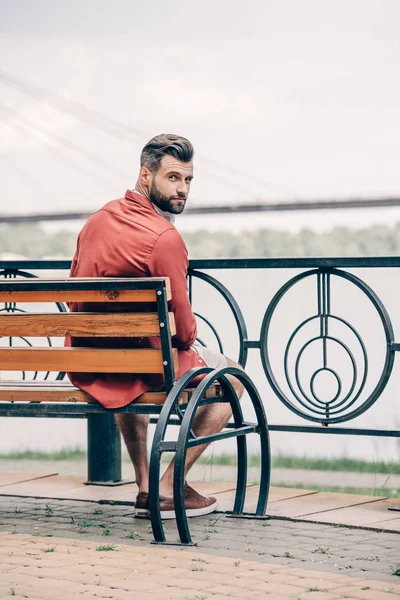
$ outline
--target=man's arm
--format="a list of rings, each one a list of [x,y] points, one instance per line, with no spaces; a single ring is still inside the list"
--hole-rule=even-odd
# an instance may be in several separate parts
[[[188,289],[186,277],[188,268],[188,255],[186,246],[180,234],[174,229],[169,229],[160,235],[154,246],[148,261],[148,267],[150,276],[157,277],[165,276],[170,278],[172,296],[172,300],[170,305],[175,317],[176,327],[176,335],[173,339],[175,346],[181,349],[185,349],[191,346],[195,342],[197,334],[197,327],[195,318],[188,297]]]

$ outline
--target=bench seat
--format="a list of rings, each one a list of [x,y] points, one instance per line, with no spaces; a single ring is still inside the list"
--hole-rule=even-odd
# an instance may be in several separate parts
[[[11,381],[0,381],[0,402],[34,402],[41,403],[57,402],[64,403],[97,403],[97,400],[87,393],[80,390],[68,382],[60,381],[33,381],[29,382]],[[160,391],[150,391],[139,396],[134,404],[152,404],[159,405],[164,404],[166,397],[166,392]],[[186,404],[192,396],[196,388],[188,388],[183,391],[179,397],[178,404]],[[213,385],[207,390],[206,395],[207,398],[222,396],[222,391],[220,385]]]

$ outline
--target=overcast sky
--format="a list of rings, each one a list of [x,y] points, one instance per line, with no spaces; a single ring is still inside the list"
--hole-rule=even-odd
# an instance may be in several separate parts
[[[94,210],[135,184],[140,150],[150,137],[164,131],[182,134],[192,140],[197,154],[191,202],[197,204],[317,197],[337,197],[400,193],[400,0],[285,0],[209,1],[149,0],[144,3],[119,0],[0,0],[0,149],[1,213],[78,209]]]

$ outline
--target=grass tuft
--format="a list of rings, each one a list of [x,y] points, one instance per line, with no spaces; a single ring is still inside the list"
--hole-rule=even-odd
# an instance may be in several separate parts
[[[327,547],[323,547],[319,546],[313,551],[313,553],[328,554],[329,552],[329,548]]]
[[[140,534],[134,529],[132,529],[128,531],[126,536],[124,537],[131,539],[136,539],[140,537]]]
[[[57,546],[56,545],[54,546],[50,546],[45,548],[41,548],[42,552],[46,553],[50,553],[55,551]]]

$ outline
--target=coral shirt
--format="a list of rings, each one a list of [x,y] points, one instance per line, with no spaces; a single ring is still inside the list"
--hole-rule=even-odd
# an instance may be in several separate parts
[[[140,194],[128,190],[123,198],[109,202],[101,209],[91,216],[79,235],[76,252],[71,267],[70,277],[149,277],[166,276],[170,278],[172,297],[170,308],[174,313],[176,325],[176,335],[172,338],[173,346],[178,348],[179,371],[175,374],[177,378],[189,369],[207,364],[190,346],[196,341],[197,330],[195,318],[189,301],[187,283],[188,255],[185,243],[173,224],[160,215],[149,200]],[[115,408],[127,405],[143,393],[162,385],[161,377],[154,375],[68,373],[73,384],[96,398],[104,407]],[[137,347],[139,341],[128,338],[67,338],[66,345],[78,346]],[[138,308],[131,304],[118,305],[110,304],[70,303],[71,312],[83,311],[87,312],[134,311]],[[159,338],[144,338],[140,347],[159,347]]]

